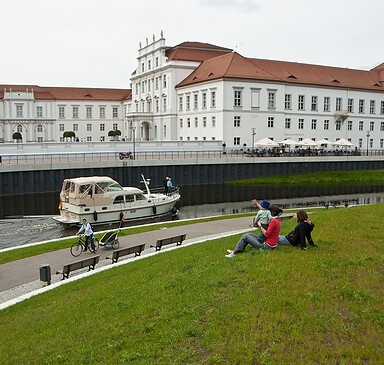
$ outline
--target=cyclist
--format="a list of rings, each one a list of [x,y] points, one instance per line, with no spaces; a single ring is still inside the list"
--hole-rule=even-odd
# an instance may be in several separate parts
[[[85,219],[82,220],[82,225],[77,234],[78,235],[79,235],[83,232],[84,232],[85,240],[85,251],[87,251],[89,242],[91,245],[91,251],[94,252],[95,250],[94,240],[93,235],[93,230],[89,222]]]

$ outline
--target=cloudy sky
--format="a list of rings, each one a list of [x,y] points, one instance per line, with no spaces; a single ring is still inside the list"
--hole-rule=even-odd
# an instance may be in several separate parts
[[[384,0],[228,0],[143,0],[139,1],[115,0],[0,0],[0,84],[25,84],[45,86],[79,86],[117,88],[128,88],[130,76],[137,66],[137,53],[139,42],[145,43],[147,38],[151,41],[154,34],[157,40],[162,30],[168,46],[173,46],[185,41],[200,41],[230,48],[247,57],[281,60],[362,69],[371,69],[384,61],[384,27],[383,22]]]

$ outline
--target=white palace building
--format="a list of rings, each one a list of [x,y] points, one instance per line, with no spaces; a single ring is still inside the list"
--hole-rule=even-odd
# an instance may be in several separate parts
[[[59,142],[65,140],[64,132],[73,132],[79,141],[109,141],[116,130],[119,138],[130,142],[134,138],[138,141],[216,141],[230,148],[251,148],[256,140],[267,137],[275,141],[290,139],[300,141],[304,139],[337,141],[344,138],[358,148],[384,149],[384,63],[368,71],[298,63],[249,58],[229,49],[205,43],[185,42],[173,47],[166,46],[162,33],[160,38],[140,44],[138,52],[138,65],[131,78],[131,89],[117,89],[50,87],[30,85],[0,85],[0,141],[6,143],[14,142],[15,132],[19,132],[23,143],[36,142]]]

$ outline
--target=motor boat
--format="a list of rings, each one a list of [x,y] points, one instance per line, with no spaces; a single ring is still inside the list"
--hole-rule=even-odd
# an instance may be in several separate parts
[[[59,209],[60,215],[53,217],[54,220],[65,225],[74,226],[80,225],[83,219],[87,219],[90,224],[106,224],[110,223],[157,217],[162,215],[171,214],[175,214],[178,210],[174,207],[180,199],[179,187],[173,187],[171,192],[164,193],[164,188],[153,189],[152,192],[149,187],[150,180],[141,175],[145,190],[134,187],[122,187],[118,182],[107,176],[79,177],[64,180],[60,194],[60,198]]]

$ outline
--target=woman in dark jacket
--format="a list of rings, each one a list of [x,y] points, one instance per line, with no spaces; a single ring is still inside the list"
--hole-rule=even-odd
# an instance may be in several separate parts
[[[314,243],[312,238],[311,233],[315,225],[309,220],[307,213],[303,210],[299,210],[296,214],[298,224],[293,231],[292,231],[286,236],[279,236],[278,243],[282,245],[290,245],[295,246],[300,245],[302,250],[306,250],[307,245],[306,244],[307,240],[309,245],[316,247]]]

